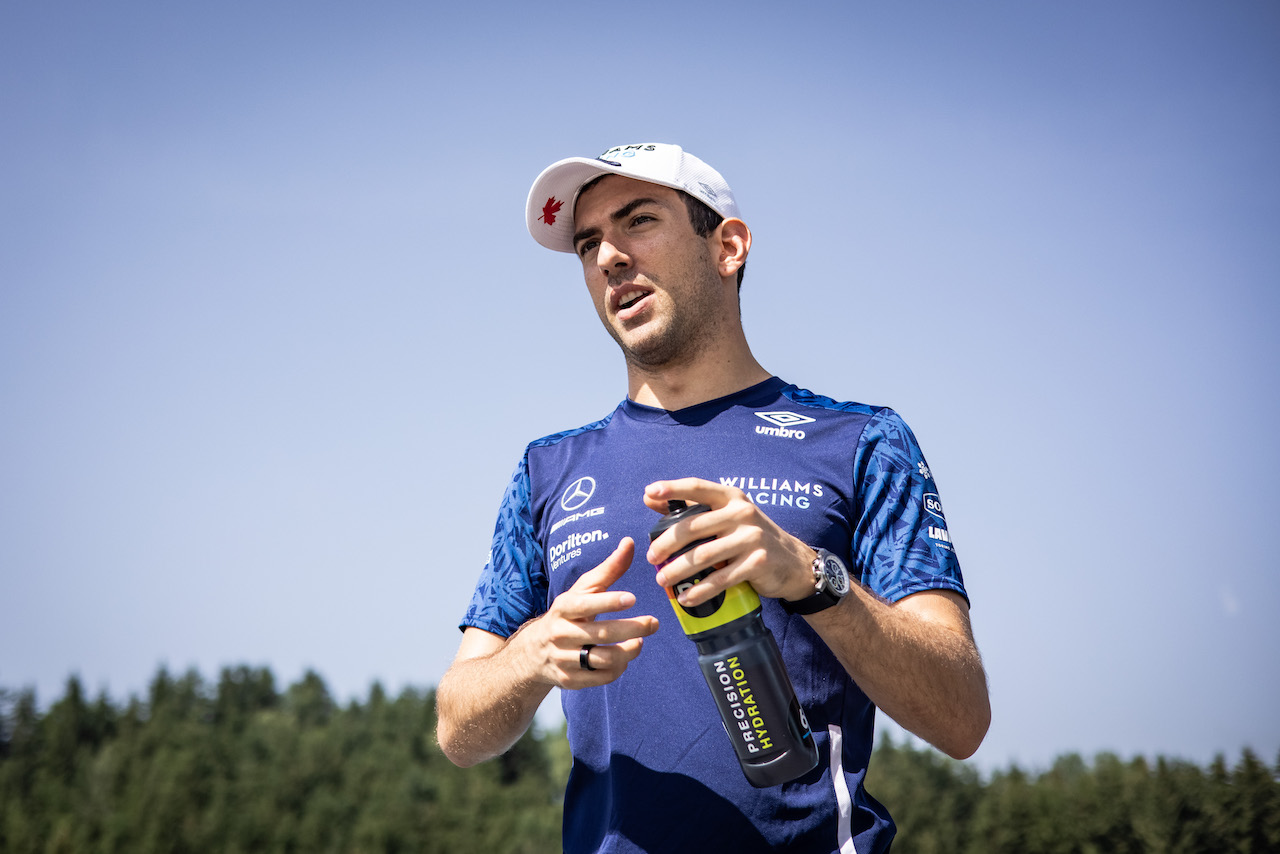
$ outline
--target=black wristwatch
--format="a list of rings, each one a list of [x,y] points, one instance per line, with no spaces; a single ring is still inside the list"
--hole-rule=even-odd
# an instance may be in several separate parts
[[[797,601],[782,599],[777,600],[787,613],[805,615],[816,613],[838,604],[850,590],[850,582],[848,572],[843,562],[835,555],[823,549],[817,549],[817,556],[812,562],[816,591],[810,595]]]

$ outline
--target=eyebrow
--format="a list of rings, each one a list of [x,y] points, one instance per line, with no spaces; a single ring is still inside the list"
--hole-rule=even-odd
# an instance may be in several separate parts
[[[633,200],[610,215],[610,219],[615,222],[624,219],[636,209],[647,204],[661,205],[660,199],[648,197],[644,197]],[[593,227],[576,232],[573,237],[572,242],[575,248],[578,242],[600,230]]]

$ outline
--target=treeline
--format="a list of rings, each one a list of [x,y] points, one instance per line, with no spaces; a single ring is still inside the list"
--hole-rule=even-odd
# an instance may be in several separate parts
[[[134,699],[120,709],[103,696],[88,702],[77,679],[70,679],[64,695],[41,716],[31,692],[6,693],[0,727],[0,851],[6,854],[150,854],[288,852],[319,854],[326,852],[471,852],[523,854],[559,851],[562,782],[567,760],[557,759],[555,739],[528,736],[498,760],[465,770],[453,767],[434,744],[434,695],[408,689],[392,699],[375,683],[366,701],[338,706],[320,677],[311,672],[281,693],[268,669],[224,669],[214,686],[192,671],[175,678],[163,669],[152,680],[145,702]]]
[[[235,852],[380,852],[559,852],[561,797],[570,762],[563,733],[531,733],[500,759],[464,771],[447,762],[434,743],[434,694],[407,689],[394,699],[375,683],[365,701],[338,705],[314,672],[281,691],[268,669],[225,668],[214,685],[193,671],[177,677],[161,669],[144,698],[118,706],[103,695],[89,701],[77,679],[69,680],[64,695],[42,714],[31,691],[0,691],[0,851],[6,854]],[[1045,773],[1029,774],[1014,767],[983,780],[972,767],[885,739],[877,747],[867,788],[890,807],[900,827],[895,854],[1056,854],[1062,852],[1280,852],[1280,761],[1272,768],[1247,750],[1232,767],[1221,757],[1206,768],[1173,760],[1062,757]]]
[[[1090,763],[1074,753],[1059,758],[1048,772],[1031,775],[1015,767],[981,780],[975,770],[930,750],[916,750],[881,739],[875,751],[866,783],[868,791],[888,806],[899,828],[894,854],[1148,854],[1280,854],[1280,757],[1272,768],[1246,749],[1233,768],[1220,756],[1206,769],[1180,760],[1134,758],[1127,762],[1112,754],[1099,754]]]

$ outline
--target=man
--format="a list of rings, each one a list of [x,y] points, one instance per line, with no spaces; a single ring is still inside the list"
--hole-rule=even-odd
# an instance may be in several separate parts
[[[625,355],[628,397],[603,421],[530,443],[504,496],[491,553],[466,616],[460,650],[438,689],[439,743],[452,762],[466,766],[502,753],[522,735],[551,687],[560,687],[574,763],[565,801],[565,851],[736,851],[870,852],[887,850],[894,829],[887,811],[863,790],[876,707],[953,757],[971,756],[986,734],[990,712],[984,671],[970,629],[967,598],[932,476],[909,429],[892,410],[833,401],[776,379],[752,356],[740,320],[737,291],[752,240],[728,185],[716,170],[672,144],[613,147],[598,158],[570,158],[547,167],[530,190],[527,227],[543,246],[577,254],[599,318]],[[694,606],[745,580],[757,590],[820,752],[818,768],[790,783],[757,790],[745,780],[696,660],[696,651],[672,616],[665,589],[708,565],[721,567],[678,596],[681,604]],[[637,545],[674,498],[713,509],[673,526],[635,558]],[[827,584],[819,566],[831,557],[848,568],[854,585]],[[714,537],[672,560],[685,545]]]

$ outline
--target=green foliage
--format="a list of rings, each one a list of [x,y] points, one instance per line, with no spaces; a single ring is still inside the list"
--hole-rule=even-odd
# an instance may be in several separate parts
[[[1060,757],[1047,772],[1033,776],[1016,767],[993,774],[984,784],[969,767],[933,752],[898,746],[885,736],[876,749],[866,783],[867,790],[889,806],[899,827],[894,854],[1137,854],[1200,854],[1204,852],[1280,852],[1280,762],[1270,769],[1247,749],[1233,770],[1220,756],[1208,769],[1160,758],[1152,765],[1142,757],[1126,762],[1106,752],[1087,762],[1076,753]]]
[[[482,850],[489,854],[525,854],[559,851],[563,776],[552,768],[564,741],[562,734],[526,736],[502,759],[463,771],[447,761],[434,742],[434,693],[407,690],[392,699],[376,684],[365,702],[338,708],[320,677],[312,672],[280,693],[267,670],[242,667],[223,670],[215,687],[205,683],[195,671],[176,677],[162,669],[150,683],[146,704],[133,700],[121,710],[104,699],[88,704],[77,679],[69,680],[65,694],[41,717],[32,692],[0,692],[0,850],[9,854],[195,852],[317,852],[449,852]]]
[[[19,854],[158,852],[394,854],[398,852],[481,851],[487,854],[533,854],[560,851],[561,798],[571,761],[564,733],[531,733],[503,756],[470,769],[458,769],[445,759],[434,741],[434,693],[409,689],[392,698],[376,683],[365,700],[340,707],[315,672],[280,692],[269,670],[243,667],[224,669],[213,686],[192,671],[176,677],[161,668],[150,684],[145,703],[133,698],[119,708],[102,695],[90,702],[74,676],[59,699],[42,716],[32,692],[0,691],[0,852]],[[876,749],[866,787],[893,812],[899,827],[894,854],[1054,854],[1280,852],[1280,760],[1273,767],[1247,749],[1233,767],[1221,756],[1206,769],[1175,760],[1065,755],[1044,773],[1030,774],[1014,766],[982,780],[972,767],[883,737]]]

